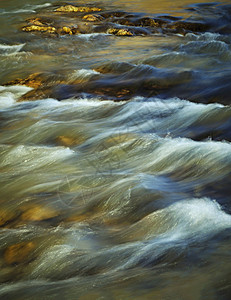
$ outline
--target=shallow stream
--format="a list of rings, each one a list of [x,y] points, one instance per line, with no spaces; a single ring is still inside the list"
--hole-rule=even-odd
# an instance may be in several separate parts
[[[10,0],[0,2],[0,242],[0,299],[6,299],[129,300],[153,299],[158,300],[231,300],[231,203],[230,198],[231,142],[231,5],[229,0],[219,3],[198,1],[195,5],[188,0],[176,1],[127,0],[92,2],[71,2],[75,5],[100,7],[104,21],[108,12],[113,15],[106,25],[88,28],[90,22],[85,22],[79,34],[55,34],[22,31],[25,21],[41,15],[49,18],[64,1]],[[56,22],[67,22],[69,15],[56,12]],[[147,24],[151,18],[164,25],[155,29]],[[175,28],[174,22],[189,22],[191,27]],[[76,14],[71,16],[71,24],[79,31]],[[116,23],[116,34],[105,27]],[[118,36],[120,28],[128,30],[125,36]]]

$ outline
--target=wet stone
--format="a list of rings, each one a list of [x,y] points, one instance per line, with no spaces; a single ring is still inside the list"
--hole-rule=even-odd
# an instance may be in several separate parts
[[[29,87],[36,88],[40,87],[46,80],[46,79],[42,73],[34,73],[28,76],[28,77],[24,79],[18,78],[12,81],[6,83],[5,86],[12,85],[25,85]]]
[[[37,31],[41,32],[56,33],[56,28],[51,26],[44,26],[32,25],[30,26],[26,26],[22,28],[22,31],[30,32]]]
[[[136,26],[136,24],[130,20],[125,18],[121,18],[116,20],[115,19],[115,23],[122,25],[131,26]]]
[[[96,7],[91,7],[79,6],[79,7],[71,5],[65,5],[60,7],[55,10],[57,12],[92,12],[101,11],[101,9]]]
[[[134,36],[144,36],[156,33],[162,33],[166,34],[179,33],[184,34],[191,32],[203,31],[207,26],[199,21],[187,20],[170,16],[162,16],[154,17],[136,13],[132,14],[124,11],[102,11],[101,8],[90,6],[78,6],[66,4],[59,7],[55,6],[53,11],[43,12],[43,15],[37,15],[26,20],[27,25],[21,28],[26,32],[37,32],[42,35],[58,38],[62,35],[67,35],[99,33],[106,33],[119,37],[128,38]],[[60,100],[66,99],[71,97],[76,98],[81,97],[85,94],[90,97],[97,95],[102,99],[116,100],[127,100],[137,93],[143,96],[153,96],[159,93],[163,93],[169,88],[177,84],[177,81],[170,84],[160,79],[147,79],[143,82],[134,83],[133,81],[120,84],[116,84],[117,78],[102,75],[103,78],[97,82],[97,78],[91,78],[91,82],[74,81],[70,81],[67,76],[62,78],[57,78],[53,75],[35,73],[24,79],[15,79],[5,85],[13,85],[17,84],[32,87],[33,89],[22,96],[16,101],[28,101],[47,98],[51,97]],[[103,74],[110,73],[120,74],[127,71],[116,70],[99,66],[99,72]],[[58,143],[73,144],[66,137],[60,139]],[[129,66],[128,70],[132,69]],[[65,53],[65,50],[61,52]],[[79,12],[79,14],[74,13]]]
[[[130,30],[124,29],[113,28],[109,29],[107,33],[110,34],[112,34],[118,36],[133,36],[133,34]]]
[[[120,18],[126,16],[127,14],[127,12],[120,11],[116,11],[114,12],[105,12],[101,13],[101,17],[102,16],[106,19]]]
[[[133,69],[134,67],[135,66],[131,64],[126,62],[112,62],[108,63],[102,64],[96,66],[94,69],[96,71],[102,74],[114,73],[115,74],[123,74],[121,73],[127,72]]]
[[[44,88],[40,88],[32,90],[21,96],[17,101],[17,102],[26,101],[31,101],[35,100],[44,99],[52,97],[53,92],[52,88],[48,87],[42,87]]]
[[[99,33],[107,33],[119,36],[129,37],[135,35],[147,35],[155,33],[162,33],[166,34],[179,33],[184,34],[188,32],[197,32],[207,30],[208,26],[200,22],[183,20],[182,19],[170,16],[156,17],[155,18],[147,16],[141,18],[141,14],[129,14],[128,12],[120,11],[102,11],[102,8],[87,6],[76,6],[68,4],[56,8],[53,12],[47,12],[49,13],[44,16],[39,16],[32,18],[26,20],[28,24],[22,28],[23,31],[28,32],[39,32],[43,34],[53,34],[52,36],[66,35]],[[61,17],[57,14],[54,14],[54,12],[73,13],[79,12],[81,14],[72,15],[74,14],[66,14]],[[117,24],[128,27],[126,28],[117,27]],[[97,23],[96,26],[91,23]]]
[[[104,19],[101,15],[97,15],[90,14],[83,16],[82,20],[92,22],[102,21]]]
[[[97,25],[92,28],[92,32],[97,33],[107,33],[107,31],[111,29],[112,25],[111,23],[104,23]]]
[[[53,25],[54,21],[50,19],[46,19],[38,17],[34,18],[30,18],[26,20],[29,24],[31,24],[39,26],[49,26]]]
[[[34,242],[30,241],[31,242],[23,242],[9,246],[5,251],[4,254],[4,258],[5,262],[9,265],[14,264],[25,263],[31,260],[31,254],[35,248],[36,246]]]
[[[136,21],[138,22],[134,23],[138,26],[146,27],[147,26],[156,27],[161,25],[153,19],[148,17],[145,18],[142,18]]]
[[[4,84],[5,86],[14,85],[24,85],[32,88],[34,89],[27,92],[27,93],[23,95],[17,100],[18,102],[25,101],[34,100],[51,97],[53,94],[53,90],[55,86],[64,82],[65,78],[63,75],[48,72],[44,73],[34,73],[23,79],[19,78],[16,79],[8,82]]]
[[[190,31],[193,32],[202,32],[207,30],[208,29],[208,25],[204,24],[205,23],[195,22],[180,21],[173,23],[166,26],[168,29],[172,29],[178,32],[186,33]]]
[[[127,87],[122,87],[120,88],[116,86],[112,86],[114,87],[104,87],[96,88],[91,91],[91,93],[102,97],[103,99],[107,99],[107,98],[112,100],[117,101],[127,100],[134,95],[134,91],[133,91]]]
[[[65,26],[61,28],[58,30],[59,35],[60,34],[67,34],[72,35],[80,33],[78,29],[76,28],[72,28]]]

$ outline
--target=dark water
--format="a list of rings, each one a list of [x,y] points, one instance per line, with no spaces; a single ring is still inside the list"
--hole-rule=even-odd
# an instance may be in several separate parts
[[[167,27],[158,28],[155,32],[147,26],[130,26],[134,36],[117,36],[99,29],[75,35],[56,35],[21,31],[26,19],[40,15],[50,17],[61,1],[10,1],[0,1],[0,148],[0,182],[1,186],[0,209],[0,299],[70,299],[89,300],[94,299],[217,300],[231,300],[231,244],[230,231],[231,225],[230,178],[231,156],[231,110],[230,106],[231,84],[231,6],[229,1],[218,3],[211,2],[194,4],[189,1],[101,1],[92,4],[108,12],[122,11],[127,13],[110,21],[120,23],[126,18],[132,22],[148,16],[166,21]],[[17,78],[25,78],[34,73],[38,73],[43,85],[36,90],[24,85],[4,84]],[[174,30],[169,22],[202,23],[203,29]],[[67,16],[58,15],[65,23]],[[72,23],[78,22],[74,15]]]

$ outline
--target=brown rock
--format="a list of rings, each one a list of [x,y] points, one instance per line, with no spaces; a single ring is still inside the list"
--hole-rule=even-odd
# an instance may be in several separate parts
[[[100,21],[104,19],[101,15],[97,15],[87,14],[89,15],[85,15],[82,19],[85,21],[93,22]]]
[[[52,96],[52,88],[48,87],[46,88],[42,88],[34,89],[21,96],[17,101],[18,102],[27,101],[31,101],[35,100],[51,98]]]
[[[17,264],[25,262],[27,262],[31,259],[30,255],[35,248],[35,246],[36,246],[34,242],[23,242],[9,246],[5,251],[4,254],[4,259],[7,264]]]
[[[143,27],[149,26],[154,27],[159,26],[159,23],[154,20],[154,19],[147,17],[139,19],[136,23],[137,26],[145,26]]]
[[[28,207],[23,209],[24,211],[21,216],[20,219],[23,221],[30,221],[34,222],[39,221],[43,221],[51,219],[56,217],[59,216],[59,212],[49,207],[45,206],[37,205],[33,205],[35,206],[30,206]]]
[[[72,35],[72,31],[71,28],[65,26],[65,27],[62,28],[62,32]]]
[[[21,84],[25,84],[24,85],[37,89],[36,88],[44,87],[43,86],[45,83],[46,87],[55,86],[53,85],[59,84],[64,82],[64,77],[62,74],[58,74],[46,72],[42,73],[33,73],[23,80],[22,80]]]
[[[30,75],[27,78],[23,79],[18,78],[12,81],[8,82],[5,84],[6,86],[11,85],[25,85],[34,88],[38,88],[43,83],[42,74],[43,73],[34,73]]]
[[[53,23],[54,22],[50,19],[45,19],[37,17],[35,18],[30,19],[32,18],[30,18],[26,20],[28,23],[38,26],[51,26]]]
[[[0,214],[0,227],[6,226],[8,224],[12,222],[19,216],[19,212],[17,211],[7,210],[1,209]]]
[[[26,26],[22,28],[22,31],[28,32],[37,31],[41,32],[56,33],[56,28],[51,26],[44,26],[32,25],[30,26]]]
[[[186,32],[190,31],[195,32],[199,32],[206,31],[208,29],[208,25],[203,23],[197,22],[179,21],[180,22],[175,22],[171,24],[168,25],[167,28],[175,30],[177,32],[183,33]]]
[[[136,26],[135,23],[130,20],[126,18],[123,18],[115,20],[116,23],[121,25],[130,26]]]
[[[18,78],[14,80],[10,81],[3,85],[6,85],[4,86],[15,85],[25,85],[34,89],[27,92],[27,93],[23,95],[17,100],[18,102],[25,101],[35,100],[40,99],[52,97],[53,93],[53,87],[59,84],[60,84],[64,83],[65,78],[64,76],[59,74],[50,73],[46,72],[48,73],[34,73],[23,79]]]
[[[80,144],[84,142],[85,140],[86,139],[82,136],[80,134],[77,138],[77,136],[61,136],[57,137],[56,142],[57,140],[57,143],[63,146],[69,147],[70,146],[75,146]]]
[[[28,19],[27,21],[32,24],[38,26],[44,26],[44,23],[42,23],[40,18],[36,18],[34,19]]]
[[[62,6],[56,9],[55,11],[60,12],[90,12],[101,11],[101,9],[96,7],[86,7],[82,6],[78,7],[71,5],[65,5],[63,6]]]
[[[101,14],[103,17],[108,19],[111,18],[109,19],[114,18],[119,18],[124,16],[127,15],[127,12],[120,11],[116,11],[114,12],[105,12]]]
[[[124,29],[113,28],[109,29],[107,33],[109,34],[113,34],[117,36],[133,36],[133,34],[130,30]]]

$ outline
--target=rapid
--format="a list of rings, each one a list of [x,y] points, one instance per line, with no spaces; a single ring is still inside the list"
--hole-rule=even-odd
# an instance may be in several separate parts
[[[196,5],[191,0],[163,1],[114,0],[97,2],[71,1],[72,5],[99,7],[102,11],[92,14],[96,21],[81,22],[79,18],[86,18],[83,12],[70,15],[57,11],[64,1],[11,0],[0,2],[0,223],[0,299],[6,299],[129,300],[153,299],[158,300],[229,300],[231,296],[231,201],[230,197],[231,143],[231,5],[229,1],[204,3],[199,0]],[[40,24],[42,19],[52,32],[29,32],[26,22]]]

